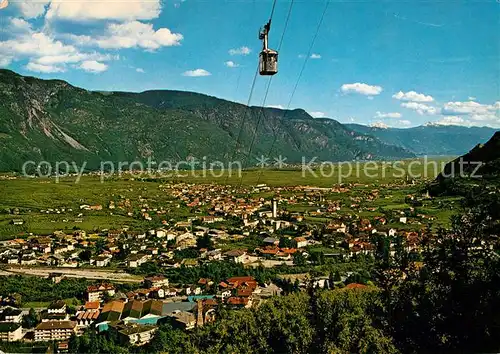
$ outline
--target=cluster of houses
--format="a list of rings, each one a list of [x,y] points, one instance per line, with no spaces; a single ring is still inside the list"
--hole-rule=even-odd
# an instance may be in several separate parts
[[[223,305],[231,309],[247,308],[258,305],[270,297],[281,295],[282,289],[272,283],[260,286],[254,278],[247,276],[229,278],[216,284],[209,279],[203,278],[196,284],[188,286],[172,286],[166,277],[159,275],[144,278],[143,287],[135,290],[124,293],[116,290],[115,286],[109,283],[102,283],[88,286],[85,295],[85,303],[70,314],[67,304],[61,300],[54,301],[39,313],[41,321],[34,329],[23,331],[21,325],[23,316],[28,313],[13,307],[0,308],[0,340],[12,342],[24,339],[39,342],[60,341],[62,348],[67,347],[67,341],[73,335],[81,335],[88,327],[99,332],[114,331],[121,342],[136,345],[142,345],[150,341],[161,323],[169,323],[176,328],[188,330],[216,321],[216,307]]]
[[[247,197],[235,197],[235,191],[226,186],[176,183],[161,185],[160,190],[176,198],[168,206],[150,207],[145,199],[139,200],[140,211],[134,209],[133,202],[126,198],[109,202],[108,206],[81,204],[79,218],[85,212],[126,212],[128,216],[141,218],[152,223],[150,229],[134,230],[127,226],[92,233],[77,229],[70,232],[57,231],[47,236],[34,236],[0,242],[0,262],[13,266],[88,267],[137,268],[146,263],[153,262],[162,267],[192,267],[212,261],[228,261],[248,265],[294,265],[299,255],[307,261],[314,248],[322,249],[324,257],[346,258],[375,253],[374,237],[403,235],[408,250],[418,250],[421,238],[420,232],[405,226],[431,218],[425,215],[412,213],[413,207],[395,211],[390,225],[387,214],[369,218],[359,216],[361,211],[374,212],[378,208],[368,206],[363,202],[376,200],[381,194],[378,189],[364,190],[363,195],[351,195],[339,201],[330,196],[349,192],[358,185],[339,186],[334,188],[298,187],[273,188],[274,198],[270,200],[251,192],[269,191],[270,187],[262,185],[249,188]],[[114,331],[120,340],[136,346],[149,342],[160,325],[167,322],[178,328],[189,330],[216,320],[216,308],[221,305],[234,309],[247,308],[258,305],[267,298],[281,294],[282,290],[274,284],[259,285],[252,277],[233,277],[217,283],[209,279],[201,279],[194,285],[173,285],[162,275],[145,278],[141,288],[123,293],[107,282],[87,287],[85,304],[71,314],[64,301],[54,301],[41,312],[41,321],[32,331],[31,341],[60,341],[63,349],[72,335],[80,335],[89,327],[99,331]],[[15,341],[27,337],[21,326],[23,311],[10,307],[0,309],[0,341]],[[191,216],[176,220],[166,220],[170,209],[182,207],[190,208]],[[179,258],[178,253],[195,248],[197,258]],[[330,279],[319,279],[316,284],[322,288]],[[410,202],[429,197],[407,196]],[[344,207],[359,214],[339,213]],[[67,212],[62,208],[46,211],[50,213]],[[252,239],[252,247],[245,247],[246,238]],[[52,274],[53,281],[60,281],[62,276]],[[211,245],[200,245],[200,240],[209,240]],[[322,223],[314,222],[321,217]]]
[[[68,233],[57,231],[48,236],[33,236],[26,238],[0,242],[0,262],[12,265],[31,266],[53,266],[69,268],[83,266],[136,268],[151,261],[166,267],[195,266],[204,262],[230,260],[239,263],[257,263],[274,259],[276,265],[286,262],[291,265],[296,254],[307,256],[307,247],[321,244],[321,238],[313,235],[317,223],[307,221],[319,216],[330,220],[323,232],[343,235],[338,245],[350,245],[341,252],[346,257],[372,253],[370,242],[373,235],[389,235],[404,234],[413,247],[417,247],[418,235],[403,226],[411,221],[405,212],[401,211],[395,216],[400,228],[388,227],[386,216],[376,216],[371,220],[350,214],[338,215],[342,202],[324,197],[348,191],[347,187],[324,188],[302,187],[274,188],[276,197],[270,201],[258,196],[242,198],[234,197],[226,186],[174,184],[159,186],[165,193],[169,193],[190,208],[194,214],[201,212],[208,215],[194,215],[175,222],[162,220],[161,226],[147,230],[132,230],[126,226],[119,229],[103,230],[98,233],[88,233],[82,229]],[[196,247],[201,237],[208,237],[215,247],[211,249],[200,249],[198,259],[177,259],[174,252]],[[251,235],[261,237],[261,244],[255,249],[227,247],[230,243],[243,241]],[[108,208],[125,208],[132,203],[127,199],[122,202],[110,203]],[[363,198],[374,199],[379,197],[379,190],[370,190]],[[103,206],[83,204],[81,210],[101,210]],[[353,208],[363,199],[359,196],[350,196]],[[294,205],[309,207],[306,211],[292,212]],[[287,247],[280,247],[280,240],[284,237],[288,238]],[[140,212],[152,214],[153,210],[144,207]],[[408,200],[418,200],[416,196],[408,196]],[[166,209],[162,207],[155,211],[163,213]],[[231,228],[225,223],[232,221]],[[430,218],[420,214],[421,219]]]
[[[245,263],[271,258],[283,261],[290,261],[296,252],[317,244],[318,239],[311,237],[315,218],[335,220],[336,230],[326,230],[345,234],[346,242],[352,232],[345,225],[351,226],[363,233],[391,232],[385,225],[389,221],[382,215],[370,221],[359,216],[362,211],[374,212],[379,208],[364,203],[383,197],[379,189],[370,189],[367,185],[356,184],[326,188],[304,186],[271,188],[275,199],[265,199],[257,192],[271,190],[266,185],[244,188],[248,193],[246,197],[236,197],[234,188],[222,185],[173,183],[159,186],[160,191],[174,198],[166,205],[152,207],[147,199],[140,197],[137,202],[122,196],[117,200],[111,200],[107,206],[88,204],[79,205],[82,212],[125,212],[135,217],[157,217],[155,228],[132,231],[127,225],[119,229],[90,233],[80,229],[70,233],[57,231],[47,236],[33,236],[26,239],[16,239],[0,243],[0,262],[13,265],[38,266],[78,267],[84,265],[103,267],[114,265],[136,268],[149,261],[154,261],[164,266],[174,267],[195,265],[202,261],[229,259]],[[199,238],[208,235],[217,248],[201,254],[197,261],[187,260],[183,263],[175,260],[173,251],[195,247]],[[234,254],[225,252],[225,244],[244,239],[252,234],[262,236],[262,246],[250,257],[240,254],[248,250],[235,250]],[[411,230],[404,225],[427,222],[433,218],[423,214],[411,215],[416,210],[411,205],[405,210],[395,210],[392,221],[397,223],[398,231]],[[295,230],[291,249],[277,247],[282,230]],[[172,208],[188,207],[192,216],[180,220],[166,219]],[[431,197],[410,195],[406,198],[410,203]],[[348,251],[351,256],[359,251],[370,251],[366,246],[360,250],[357,246]],[[43,210],[50,212],[68,212],[69,208],[59,208]],[[349,208],[349,212],[339,213],[343,208]],[[126,258],[115,256],[126,253]],[[335,195],[343,196],[340,201]],[[367,228],[366,223],[375,225]],[[355,189],[353,195],[347,193]],[[22,219],[14,219],[21,224]],[[361,234],[360,239],[368,239]]]

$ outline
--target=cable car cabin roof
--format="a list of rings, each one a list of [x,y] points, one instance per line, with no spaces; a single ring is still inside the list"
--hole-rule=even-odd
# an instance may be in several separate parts
[[[259,53],[262,55],[269,55],[273,56],[271,55],[277,56],[278,54],[278,52],[272,49],[264,49]]]

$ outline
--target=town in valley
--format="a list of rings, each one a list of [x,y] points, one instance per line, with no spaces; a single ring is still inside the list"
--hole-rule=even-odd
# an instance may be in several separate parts
[[[62,292],[67,295],[48,294],[23,296],[5,284],[1,288],[1,340],[6,341],[23,341],[34,344],[56,341],[59,353],[68,350],[68,340],[87,331],[115,332],[120,342],[135,346],[146,345],[163,322],[186,332],[217,321],[218,307],[232,310],[257,308],[270,298],[315,287],[329,289],[354,289],[374,287],[371,271],[376,257],[378,239],[391,239],[388,251],[394,254],[399,239],[407,252],[414,255],[413,264],[418,267],[422,239],[448,224],[450,215],[458,206],[456,198],[431,196],[424,182],[406,179],[384,183],[345,183],[329,187],[301,186],[279,186],[275,183],[240,186],[220,183],[200,183],[160,180],[124,178],[107,181],[89,193],[85,183],[95,183],[93,176],[85,176],[81,185],[68,181],[60,183],[53,178],[25,181],[14,176],[4,176],[2,184],[25,189],[26,200],[17,207],[3,206],[0,253],[1,275],[15,283],[19,277],[37,277],[56,289],[65,283],[80,279],[79,290]],[[46,205],[38,199],[40,188],[56,188]],[[88,227],[103,220],[111,227]],[[71,196],[56,193],[67,193],[69,187]]]

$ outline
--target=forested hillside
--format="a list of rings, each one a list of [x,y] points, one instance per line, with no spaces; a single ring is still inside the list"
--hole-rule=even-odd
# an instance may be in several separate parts
[[[143,161],[148,160],[177,162],[192,158],[201,159],[206,156],[208,161],[225,161],[236,159],[248,166],[256,163],[255,158],[260,155],[285,156],[289,162],[300,162],[303,157],[332,161],[357,159],[386,159],[412,157],[412,153],[402,148],[382,143],[378,139],[353,132],[334,120],[313,118],[303,110],[286,111],[268,108],[251,107],[195,93],[171,91],[152,91],[139,94],[92,92],[78,88],[59,80],[42,80],[31,77],[24,77],[8,70],[0,70],[0,171],[20,170],[24,162],[45,160],[51,163],[58,161],[75,161],[80,167],[85,160],[87,169],[98,169],[101,161]]]
[[[479,144],[466,154],[455,159],[447,164],[442,172],[430,186],[431,192],[436,195],[444,194],[457,195],[465,195],[469,193],[481,193],[489,189],[493,194],[496,189],[500,188],[500,132],[497,132],[489,141],[484,144]]]

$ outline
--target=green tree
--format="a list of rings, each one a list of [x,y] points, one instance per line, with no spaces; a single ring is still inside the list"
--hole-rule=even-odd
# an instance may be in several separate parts
[[[302,266],[306,265],[306,260],[302,253],[300,252],[296,252],[293,256],[293,261],[294,265],[301,266]]]
[[[197,353],[191,339],[189,338],[189,334],[181,330],[172,328],[172,326],[168,324],[163,324],[155,334],[152,340],[144,349],[148,352],[158,353],[162,352],[174,354],[182,354]]]
[[[22,296],[21,294],[16,292],[12,296],[14,300],[15,305],[19,307],[21,307],[22,303]]]
[[[295,245],[293,239],[292,239],[288,237],[281,237],[279,240],[279,247],[284,248],[293,248]]]
[[[95,253],[98,254],[102,252],[105,249],[106,245],[106,240],[104,238],[100,238],[96,241],[95,246]]]
[[[83,261],[90,261],[91,255],[92,257],[92,252],[89,250],[84,250],[78,254],[78,257]]]
[[[316,299],[316,310],[318,315],[316,316],[315,351],[326,353],[394,353],[398,351],[391,337],[383,323],[383,314],[381,310],[383,306],[380,296],[381,292],[373,288],[365,289],[360,289],[325,291],[320,291]]]
[[[197,248],[199,249],[204,248],[209,249],[213,249],[213,242],[209,234],[206,234],[202,236],[197,238]]]
[[[23,328],[32,328],[36,326],[39,322],[39,317],[35,310],[32,308],[31,307],[28,314],[23,316],[22,320],[22,324]]]
[[[464,202],[467,207],[463,215],[453,218],[451,231],[440,230],[436,235],[429,235],[424,239],[423,268],[418,271],[410,268],[407,272],[408,276],[396,293],[397,301],[391,310],[394,335],[403,351],[438,352],[497,352],[500,348],[497,337],[500,332],[500,276],[500,259],[494,251],[494,240],[490,236],[499,232],[500,208],[498,196],[488,195],[486,200],[479,197]]]

